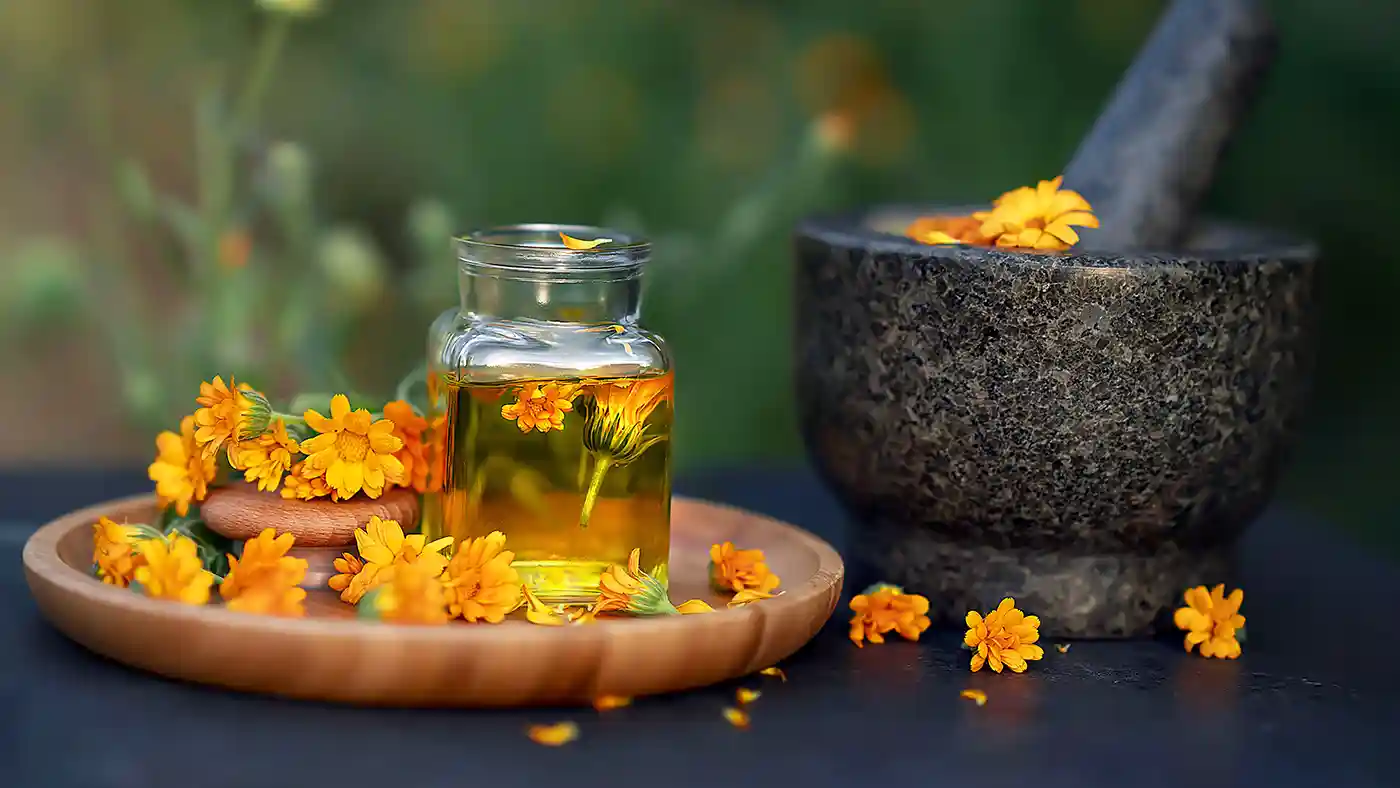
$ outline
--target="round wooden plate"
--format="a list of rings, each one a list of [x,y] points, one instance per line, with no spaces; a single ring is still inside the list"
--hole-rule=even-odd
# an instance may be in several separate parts
[[[149,521],[156,515],[153,496],[138,496],[75,511],[44,526],[26,543],[23,556],[28,583],[42,613],[62,632],[85,647],[127,664],[170,677],[240,690],[327,701],[396,706],[504,706],[587,703],[602,695],[638,696],[695,688],[753,673],[791,655],[810,640],[829,619],[840,595],[845,567],[836,551],[821,539],[794,526],[734,508],[685,498],[674,499],[671,568],[673,601],[703,598],[716,608],[716,613],[639,619],[611,619],[592,625],[545,627],[511,619],[499,625],[454,623],[442,627],[399,625],[361,620],[329,590],[309,593],[307,618],[291,619],[236,613],[216,604],[198,607],[157,600],[104,584],[90,575],[93,524],[101,514],[119,521]],[[709,545],[727,540],[743,548],[760,548],[782,581],[781,596],[735,609],[724,609],[725,597],[709,591],[706,577]]]

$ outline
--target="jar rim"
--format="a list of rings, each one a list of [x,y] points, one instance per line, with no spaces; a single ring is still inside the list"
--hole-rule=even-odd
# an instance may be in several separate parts
[[[549,223],[524,223],[485,227],[460,234],[455,238],[458,259],[465,266],[523,272],[612,272],[639,268],[649,259],[651,244],[647,239],[637,235],[599,226]],[[609,238],[610,242],[594,249],[578,250],[565,247],[559,233],[586,240]]]

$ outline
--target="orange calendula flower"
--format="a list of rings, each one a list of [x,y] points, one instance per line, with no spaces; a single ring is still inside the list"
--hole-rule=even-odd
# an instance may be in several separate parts
[[[395,454],[403,448],[403,441],[394,435],[395,423],[387,419],[374,421],[369,411],[362,409],[352,411],[346,395],[335,395],[331,402],[331,416],[327,418],[314,410],[307,410],[304,415],[308,426],[320,434],[301,443],[300,448],[307,456],[302,473],[308,477],[323,476],[338,500],[348,499],[362,490],[371,498],[378,498],[389,484],[403,484],[405,468]]]
[[[761,697],[760,691],[748,688],[739,688],[736,692],[736,700],[739,705],[743,706],[753,703]]]
[[[550,626],[562,626],[568,623],[568,617],[552,609],[543,603],[527,585],[522,585],[522,592],[526,606],[526,617],[529,622],[539,625]]]
[[[374,596],[374,606],[381,620],[398,623],[430,625],[446,624],[449,619],[445,592],[440,578],[441,572],[435,572],[426,564],[421,562],[393,565],[381,574],[381,582],[378,593]]]
[[[134,576],[136,568],[143,564],[144,560],[138,549],[139,543],[154,533],[153,529],[119,524],[104,516],[93,527],[93,562],[97,569],[97,575],[103,583],[123,588],[128,587]]]
[[[689,600],[680,606],[684,611],[671,603],[664,586],[656,579],[640,569],[640,549],[631,550],[627,566],[611,565],[604,570],[600,579],[600,595],[593,609],[595,613],[606,612],[619,612],[633,615],[642,616],[713,612],[713,608],[700,600]]]
[[[298,586],[304,578],[308,565],[306,560],[285,555],[295,542],[295,538],[291,533],[277,534],[273,528],[266,528],[255,538],[245,542],[241,557],[229,556],[229,571],[220,587],[220,594],[226,601],[228,609],[240,612],[285,616],[303,616],[306,591]]]
[[[629,706],[632,702],[632,698],[624,696],[610,695],[606,695],[596,698],[593,702],[593,707],[598,711],[606,711]]]
[[[1041,250],[1064,250],[1078,242],[1079,237],[1073,226],[1095,228],[1100,226],[1091,206],[1077,191],[1059,189],[1063,180],[1061,176],[1049,181],[1040,181],[1037,187],[1022,187],[1006,193],[996,200],[992,211],[986,215],[979,232],[998,246],[1026,248]]]
[[[405,484],[420,493],[429,491],[431,464],[428,445],[424,437],[429,428],[429,422],[417,413],[409,403],[399,400],[385,404],[383,413],[394,425],[393,434],[402,441],[402,447],[395,455],[404,467]]]
[[[528,728],[527,733],[530,739],[536,743],[546,746],[556,747],[564,745],[577,739],[579,735],[578,726],[571,721],[545,725],[533,725]]]
[[[878,644],[883,643],[885,633],[894,631],[909,640],[916,641],[931,623],[928,617],[929,601],[921,595],[907,594],[900,587],[887,584],[876,584],[852,599],[848,606],[854,613],[850,623],[849,637],[858,647],[863,647],[865,641]]]
[[[173,505],[180,516],[186,516],[192,503],[205,500],[209,482],[214,479],[216,472],[216,458],[202,453],[196,441],[195,417],[187,416],[182,420],[180,433],[165,431],[158,435],[156,441],[158,452],[156,459],[148,468],[148,477],[156,483],[156,495],[162,509]]]
[[[769,595],[780,583],[779,578],[768,569],[762,549],[739,550],[729,541],[719,544],[713,544],[710,549],[710,573],[712,585],[717,591],[738,593],[748,589]]]
[[[292,468],[294,455],[300,452],[299,443],[288,434],[285,422],[281,419],[274,419],[271,428],[255,439],[233,443],[229,445],[227,454],[231,467],[244,472],[245,481],[252,483],[256,482],[260,490],[271,492],[277,490],[284,476]]]
[[[215,577],[205,570],[195,541],[181,534],[175,533],[166,538],[145,540],[140,548],[144,564],[135,568],[133,579],[144,594],[152,598],[174,601],[184,604],[202,605],[208,602]]]
[[[731,707],[727,707],[722,710],[724,718],[734,727],[746,731],[750,726],[750,715],[746,712],[740,709]]]
[[[354,579],[365,566],[358,556],[346,552],[333,560],[333,566],[337,573],[328,580],[328,587],[338,592],[342,601],[351,604],[356,604],[358,600],[351,598],[350,587]]]
[[[534,429],[542,433],[553,429],[562,430],[565,414],[574,410],[572,401],[577,395],[580,386],[566,384],[550,383],[542,385],[531,383],[523,386],[516,391],[516,401],[501,408],[502,418],[515,421],[521,433]]]
[[[262,434],[268,426],[271,409],[266,397],[245,384],[236,384],[232,375],[226,385],[221,376],[215,376],[211,382],[201,382],[199,395],[195,400],[201,407],[195,411],[194,417],[197,428],[195,437],[204,458],[214,458],[218,450],[227,443],[253,439]]]
[[[590,250],[607,243],[611,243],[613,239],[607,238],[601,238],[590,240],[584,240],[572,237],[562,232],[559,233],[562,242],[565,247],[571,250]]]
[[[281,491],[281,497],[285,499],[310,500],[330,496],[332,491],[323,476],[319,475],[311,477],[307,476],[307,468],[305,462],[300,462],[293,465],[284,479]]]
[[[953,244],[984,245],[991,242],[979,232],[983,221],[975,216],[934,216],[918,218],[905,229],[905,234],[914,240],[928,244]]]
[[[996,609],[984,617],[975,611],[969,611],[966,616],[967,631],[963,643],[975,652],[971,658],[970,669],[977,673],[985,664],[1000,673],[1004,666],[1018,673],[1026,671],[1029,662],[1043,658],[1043,649],[1035,644],[1039,636],[1038,629],[1040,622],[1037,616],[1027,616],[1015,607],[1015,599],[1005,598]]]
[[[372,516],[366,526],[355,530],[357,550],[363,566],[351,577],[340,598],[347,602],[357,605],[365,593],[380,584],[381,574],[392,567],[413,564],[423,564],[431,576],[441,576],[447,567],[448,560],[445,553],[452,547],[452,537],[443,537],[428,544],[424,534],[405,534],[399,522]]]
[[[987,701],[987,695],[984,691],[977,689],[963,689],[960,694],[961,698],[973,701],[978,706],[984,706]]]
[[[447,566],[444,584],[446,589],[450,615],[471,622],[499,623],[522,602],[523,588],[518,572],[511,566],[515,553],[505,549],[506,538],[500,531],[494,531],[486,536],[463,541],[459,545]]]
[[[1226,597],[1223,584],[1218,584],[1209,593],[1204,586],[1188,589],[1184,596],[1187,606],[1174,611],[1174,622],[1178,628],[1186,631],[1184,646],[1188,652],[1198,645],[1201,656],[1212,658],[1234,659],[1240,657],[1242,650],[1238,635],[1245,625],[1245,617],[1239,614],[1244,595],[1242,589],[1235,589]]]

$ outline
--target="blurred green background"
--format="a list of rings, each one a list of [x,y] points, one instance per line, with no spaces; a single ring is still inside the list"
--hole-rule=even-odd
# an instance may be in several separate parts
[[[0,465],[138,464],[148,457],[152,430],[189,410],[198,379],[231,370],[278,395],[333,385],[383,395],[420,360],[427,323],[457,299],[448,233],[473,225],[522,221],[602,223],[648,232],[657,242],[644,320],[672,340],[680,361],[679,395],[691,416],[677,443],[685,466],[798,458],[789,375],[788,229],[800,214],[898,200],[975,202],[1058,173],[1153,23],[1162,3],[1113,0],[738,1],[572,0],[0,0],[0,324],[5,328]],[[1400,5],[1337,0],[1272,2],[1284,46],[1261,106],[1231,151],[1211,200],[1211,211],[1314,235],[1325,246],[1325,342],[1312,419],[1281,494],[1375,542],[1397,548],[1397,419],[1400,270],[1383,211],[1400,202],[1400,53],[1388,36],[1400,26]],[[321,12],[301,19],[290,12],[317,4]]]

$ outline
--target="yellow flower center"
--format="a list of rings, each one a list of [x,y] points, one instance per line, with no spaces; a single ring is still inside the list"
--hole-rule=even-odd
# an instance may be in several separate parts
[[[370,442],[366,436],[351,432],[342,430],[336,438],[335,446],[338,455],[344,460],[357,463],[363,461],[369,452]]]

